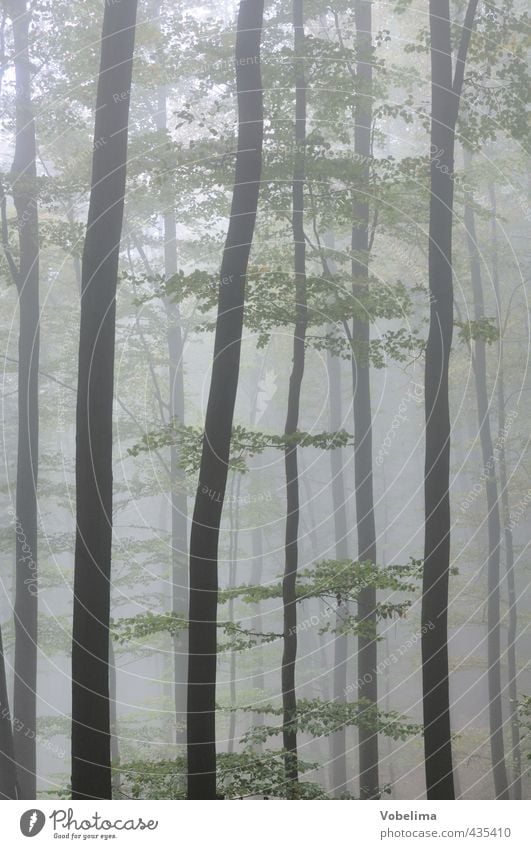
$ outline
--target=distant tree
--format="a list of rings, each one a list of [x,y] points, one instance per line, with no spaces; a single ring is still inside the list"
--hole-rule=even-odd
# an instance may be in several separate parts
[[[170,450],[171,506],[172,592],[172,611],[177,614],[187,615],[188,599],[187,552],[187,496],[184,484],[184,474],[179,462],[178,448],[174,445]],[[169,382],[169,412],[172,419],[184,424],[185,404],[183,362],[183,339],[179,303],[166,296],[164,302],[167,318],[167,334]],[[187,656],[186,632],[179,631],[174,635],[173,648],[174,693],[176,717],[176,740],[183,745],[186,741]],[[164,260],[164,273],[167,281],[178,272],[177,224],[173,198],[163,212]],[[156,128],[161,133],[168,133],[168,96],[166,84],[158,87],[157,97]],[[160,15],[160,5],[156,3],[156,15]],[[164,57],[159,55],[159,64],[163,63]]]
[[[514,544],[510,513],[509,484],[504,438],[499,440],[499,473],[501,497],[501,514],[503,521],[503,532],[505,547],[505,566],[508,596],[508,612],[509,624],[507,638],[507,652],[509,708],[511,731],[512,794],[515,799],[522,799],[522,772],[518,701],[516,644],[518,617],[517,612],[517,596],[515,582],[515,569]],[[497,203],[495,187],[491,184],[489,191],[492,208],[491,251],[492,282],[499,310],[501,308],[501,298],[499,269]],[[506,426],[506,402],[504,350],[503,332],[500,326],[498,342],[498,377],[497,381],[498,431],[501,434]]]
[[[18,264],[10,254],[5,198],[2,194],[2,231],[7,263],[17,288],[19,305],[18,403],[18,442],[15,526],[16,570],[14,614],[15,626],[15,667],[13,712],[17,720],[14,730],[14,742],[20,798],[32,799],[36,798],[36,719],[38,587],[37,562],[37,491],[39,424],[39,387],[38,382],[39,360],[39,233],[37,189],[35,124],[32,97],[32,68],[29,49],[29,29],[31,13],[26,0],[11,0],[4,3],[4,10],[12,19],[15,75],[15,149],[10,178],[17,219],[19,253]]]
[[[0,799],[14,799],[18,797],[16,782],[17,782],[13,738],[12,719],[9,704],[4,652],[1,629],[0,630]]]
[[[345,561],[348,557],[348,521],[347,517],[345,483],[343,469],[344,453],[340,447],[330,451],[331,491],[333,512],[336,560]],[[348,616],[348,608],[346,602],[338,595],[336,614],[336,633],[334,639],[334,682],[333,686],[334,700],[344,703],[347,686],[348,651],[348,635],[341,632],[341,626],[344,616]],[[331,764],[330,768],[332,792],[337,796],[347,792],[347,750],[346,728],[342,728],[330,737]],[[327,365],[330,397],[329,410],[329,423],[331,432],[339,431],[343,423],[341,387],[341,360],[327,351]]]
[[[105,3],[101,41],[101,56],[96,100],[91,192],[82,265],[81,311],[76,429],[76,491],[77,495],[72,658],[72,798],[77,799],[112,798],[110,740],[109,681],[109,634],[111,581],[113,396],[116,292],[125,189],[129,111],[137,4],[136,0],[123,3]]]
[[[264,0],[241,0],[238,16],[235,56],[238,109],[238,137],[234,183],[230,220],[221,264],[213,364],[190,542],[190,557],[188,711],[188,798],[193,799],[216,799],[216,745],[215,726],[217,643],[218,549],[221,517],[226,488],[233,418],[238,382],[247,268],[254,232],[260,185],[263,133],[263,116],[260,50]]]
[[[504,747],[502,704],[500,618],[500,564],[501,530],[495,457],[490,420],[490,407],[487,384],[487,372],[486,339],[482,327],[485,317],[483,285],[475,220],[473,192],[467,187],[465,191],[464,221],[469,259],[474,309],[474,322],[472,333],[474,340],[474,373],[477,404],[478,428],[485,481],[488,539],[487,572],[487,648],[490,742],[493,774],[496,798],[509,799]],[[465,147],[464,152],[465,175],[470,176],[472,158],[469,150]]]

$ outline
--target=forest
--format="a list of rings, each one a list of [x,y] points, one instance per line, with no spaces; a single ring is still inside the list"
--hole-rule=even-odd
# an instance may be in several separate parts
[[[0,4],[0,294],[2,470],[0,492],[0,799],[100,800],[529,800],[531,755],[530,432],[531,135],[529,121],[531,26],[523,0],[4,0]]]

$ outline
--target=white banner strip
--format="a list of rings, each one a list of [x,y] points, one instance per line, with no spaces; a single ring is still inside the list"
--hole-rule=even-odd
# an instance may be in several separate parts
[[[193,847],[224,849],[247,846],[257,849],[286,846],[290,839],[299,847],[326,846],[339,841],[350,847],[401,847],[490,846],[523,848],[531,845],[529,822],[529,802],[458,801],[433,803],[424,801],[374,802],[268,801],[231,802],[138,801],[68,802],[39,800],[33,807],[26,802],[2,802],[2,844],[8,848],[22,846],[47,847],[70,843],[132,847],[180,847],[191,843]],[[326,804],[333,804],[333,810],[324,811]]]

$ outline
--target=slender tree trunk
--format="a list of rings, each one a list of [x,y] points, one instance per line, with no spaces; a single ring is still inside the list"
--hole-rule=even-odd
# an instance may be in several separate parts
[[[18,229],[20,258],[17,278],[20,318],[18,383],[18,447],[16,501],[16,586],[14,610],[15,630],[15,671],[13,709],[14,719],[14,741],[20,799],[36,799],[36,725],[38,581],[37,570],[37,495],[38,449],[39,282],[38,207],[36,193],[36,145],[31,86],[31,68],[28,44],[30,13],[25,0],[16,0],[12,4],[16,98],[16,130],[15,151],[11,174]]]
[[[516,648],[517,626],[517,600],[515,583],[513,534],[510,522],[510,511],[507,467],[505,449],[505,438],[501,435],[498,447],[498,456],[505,549],[509,623],[507,641],[508,685],[510,710],[512,779],[511,784],[513,798],[519,801],[522,797],[522,768],[518,706]],[[499,310],[501,310],[501,300],[498,258],[498,238],[496,198],[494,186],[489,189],[492,206],[492,276],[494,289]],[[504,353],[501,327],[498,345],[498,378],[497,385],[498,407],[498,431],[502,434],[506,424],[506,410],[504,376]]]
[[[112,787],[114,791],[119,790],[120,782],[120,754],[118,730],[117,691],[116,668],[116,662],[114,648],[112,638],[109,641],[109,683],[110,705],[111,764],[112,770]]]
[[[76,471],[77,517],[75,560],[72,662],[72,795],[74,799],[111,798],[109,687],[109,633],[112,525],[112,423],[115,332],[115,302],[126,176],[128,123],[137,4],[135,0],[124,3],[106,3],[104,9],[99,78],[97,91],[92,180],[87,229],[83,255],[77,411]]]
[[[339,447],[330,452],[332,508],[334,521],[335,555],[338,560],[346,560],[348,556],[348,537],[345,486],[343,471],[343,452]],[[331,761],[330,768],[331,788],[334,795],[338,797],[348,792],[346,754],[346,729],[345,726],[330,737],[330,751]],[[327,361],[329,388],[329,414],[330,432],[334,433],[342,428],[341,361],[328,352]],[[348,651],[348,638],[346,634],[337,632],[334,638],[334,663],[333,696],[335,702],[342,703],[346,702]],[[348,612],[346,602],[338,597],[335,621],[336,630],[341,627],[344,617]]]
[[[230,221],[221,265],[217,321],[211,382],[205,424],[205,431],[190,541],[190,575],[188,705],[188,795],[190,799],[216,799],[215,703],[217,646],[218,549],[220,524],[227,479],[231,434],[239,372],[246,275],[255,223],[259,192],[263,135],[263,105],[260,60],[260,47],[264,0],[242,0],[239,7],[236,44],[236,75],[238,102],[238,142],[235,178]]]
[[[259,527],[254,527],[252,531],[252,554],[253,558],[252,563],[251,582],[252,586],[261,586],[263,574],[263,530]],[[265,685],[264,676],[263,651],[260,647],[256,647],[253,652],[255,659],[255,672],[253,676],[252,683],[253,688],[260,691],[260,699],[262,699]],[[257,602],[256,607],[256,612],[252,619],[252,628],[255,633],[263,633],[263,618],[261,612],[261,602]],[[259,727],[264,724],[264,714],[257,712],[253,714],[253,723],[254,727]],[[254,747],[255,751],[262,751],[262,744],[257,742]]]
[[[237,582],[238,539],[239,535],[239,509],[241,485],[241,474],[235,471],[233,474],[238,476],[237,480],[233,480],[231,496],[230,515],[229,575],[229,587],[235,587]],[[228,752],[233,753],[235,748],[236,724],[237,715],[235,710],[237,693],[236,688],[237,662],[237,655],[236,651],[230,651],[229,676],[230,706],[228,740]],[[234,599],[230,598],[228,606],[230,623],[234,621]]]
[[[293,0],[294,55],[295,59],[295,163],[292,187],[292,227],[294,243],[295,303],[296,316],[294,333],[292,370],[290,375],[285,433],[287,438],[298,430],[301,391],[305,359],[305,342],[307,323],[304,217],[305,144],[306,140],[306,87],[304,69],[304,21],[303,0]],[[296,583],[298,566],[299,498],[298,454],[296,445],[287,444],[285,451],[286,497],[285,565],[283,583],[283,649],[281,678],[283,713],[283,745],[285,752],[285,768],[288,797],[296,797],[298,778],[297,733],[296,728],[297,711],[295,681],[295,672],[297,649],[297,636]]]
[[[171,500],[172,581],[172,613],[188,618],[187,523],[187,497],[185,489],[185,477],[179,462],[179,449],[175,445],[170,450]],[[168,323],[167,338],[169,360],[170,414],[174,421],[184,424],[185,409],[184,388],[183,345],[179,305],[170,299],[164,299]],[[176,743],[185,745],[186,739],[187,665],[188,646],[187,631],[182,629],[173,636],[174,670],[174,692],[176,719]],[[172,207],[163,214],[164,238],[164,271],[167,280],[178,272],[177,236],[175,211]],[[167,131],[167,97],[165,87],[161,86],[158,93],[158,107],[156,115],[156,126],[159,131]]]
[[[0,630],[0,799],[17,799],[17,781],[13,739],[12,718],[9,705],[6,670],[1,629]]]
[[[466,58],[477,1],[469,0],[453,75],[449,0],[430,0],[431,68],[432,115],[431,119],[429,257],[430,321],[425,360],[426,453],[425,458],[425,540],[422,609],[422,660],[425,761],[428,799],[454,799],[454,789],[449,700],[447,622],[450,552],[450,502],[449,498],[450,426],[448,387],[448,372],[453,326],[452,236],[455,131]]]
[[[369,206],[372,109],[372,4],[366,0],[357,0],[355,7],[358,58],[356,70],[357,86],[357,98],[355,112],[355,153],[360,156],[359,178],[353,203],[352,254],[353,296],[363,295],[368,287],[369,261]],[[369,358],[370,328],[368,322],[356,316],[352,327],[353,351],[352,361],[354,430],[355,438],[355,494],[359,560],[376,564],[376,538],[374,514],[372,453],[372,425]],[[377,678],[375,671],[377,665],[376,618],[376,591],[372,586],[361,590],[358,599],[358,615],[371,633],[358,635],[358,679],[361,683],[358,689],[358,698],[366,702],[369,708],[377,704]],[[359,767],[360,799],[379,799],[378,734],[360,724],[359,729]]]
[[[487,603],[487,648],[490,744],[495,794],[496,799],[509,799],[504,747],[501,681],[500,642],[500,557],[501,535],[498,494],[487,385],[486,354],[486,344],[484,338],[477,336],[474,345],[474,369],[478,416],[478,425],[484,473],[486,477],[485,484],[487,508],[488,546],[487,573],[488,594]],[[466,231],[474,305],[474,318],[477,323],[484,318],[484,298],[473,206],[473,197],[470,191],[465,191],[464,220]],[[465,148],[464,153],[465,174],[470,173],[471,156]]]

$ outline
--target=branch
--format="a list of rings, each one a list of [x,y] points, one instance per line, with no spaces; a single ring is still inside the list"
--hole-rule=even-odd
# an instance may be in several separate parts
[[[0,208],[1,220],[2,242],[7,263],[13,280],[18,290],[19,288],[19,272],[16,264],[13,258],[9,244],[9,240],[7,218],[7,205],[5,191],[2,183],[0,183]]]
[[[469,0],[463,24],[462,32],[457,54],[455,70],[452,89],[458,105],[462,90],[466,60],[470,42],[476,12],[478,4],[478,0]]]

